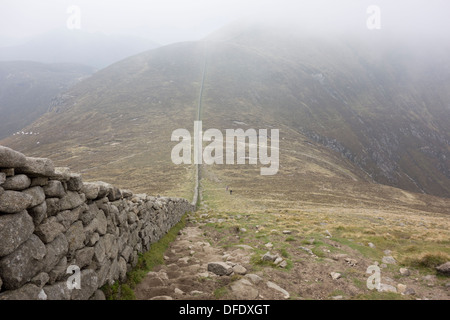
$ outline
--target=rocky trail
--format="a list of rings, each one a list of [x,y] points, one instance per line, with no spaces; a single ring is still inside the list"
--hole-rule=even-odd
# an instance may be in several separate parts
[[[326,238],[322,240],[338,248],[341,253],[325,252],[325,257],[318,257],[310,250],[313,246],[306,245],[296,248],[295,257],[288,259],[283,258],[271,243],[262,244],[258,247],[242,244],[233,244],[223,245],[223,239],[236,236],[230,231],[215,232],[215,229],[207,229],[207,223],[223,223],[203,213],[194,213],[188,217],[186,227],[181,231],[165,253],[165,264],[155,267],[135,289],[136,298],[140,300],[208,300],[229,299],[250,300],[317,299],[321,300],[330,299],[335,300],[361,298],[374,292],[367,289],[366,282],[368,277],[367,268],[373,264],[381,267],[381,288],[377,291],[387,294],[395,294],[407,299],[449,299],[449,283],[441,285],[435,275],[422,275],[418,272],[396,266],[395,258],[391,256],[391,252],[387,251],[381,262],[375,262],[365,258],[357,251]],[[265,252],[259,255],[255,252]]]

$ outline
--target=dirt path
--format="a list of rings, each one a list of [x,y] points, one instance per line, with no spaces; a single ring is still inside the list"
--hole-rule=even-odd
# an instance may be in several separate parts
[[[340,253],[326,252],[320,258],[309,250],[315,246],[304,244],[296,248],[295,252],[289,252],[290,258],[284,259],[277,250],[266,243],[251,243],[252,246],[244,245],[231,245],[233,238],[237,238],[235,228],[217,230],[210,225],[227,223],[200,212],[191,215],[188,219],[187,225],[165,253],[165,264],[155,268],[135,289],[136,298],[140,300],[158,299],[181,300],[237,299],[242,300],[313,299],[329,299],[378,298],[366,286],[368,275],[365,270],[375,263],[351,248],[333,241],[325,236],[320,240],[337,249]],[[412,269],[407,277],[399,274],[400,267],[393,264],[383,268],[381,260],[381,280],[385,294],[395,290],[399,297],[410,299],[450,299],[449,288],[444,285],[439,285],[435,276],[425,276]],[[268,261],[260,262],[264,255]],[[395,298],[395,296],[380,296],[386,298]],[[282,236],[284,231],[278,231]]]

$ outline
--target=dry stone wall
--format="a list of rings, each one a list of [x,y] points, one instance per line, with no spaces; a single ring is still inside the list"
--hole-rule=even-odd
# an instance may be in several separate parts
[[[86,183],[82,181],[82,177],[66,168],[56,168],[50,159],[28,157],[7,147],[0,146],[0,300],[21,299],[59,300],[64,299],[99,299],[105,296],[99,290],[103,285],[125,280],[127,272],[136,265],[139,253],[145,252],[177,223],[185,213],[194,210],[194,206],[187,200],[179,198],[152,197],[145,194],[134,194],[127,190],[122,190],[103,182]]]

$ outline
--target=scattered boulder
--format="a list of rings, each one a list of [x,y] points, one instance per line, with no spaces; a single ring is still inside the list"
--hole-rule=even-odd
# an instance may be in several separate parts
[[[221,262],[209,262],[208,265],[207,270],[217,275],[221,276],[225,275],[229,275],[233,272],[233,268],[229,265],[227,263]]]
[[[401,268],[400,267],[399,272],[402,276],[410,276],[411,273],[409,269],[405,268]]]
[[[330,275],[331,276],[333,280],[337,280],[341,278],[341,274],[336,272],[331,272]]]
[[[264,261],[274,262],[278,257],[277,255],[274,255],[269,252],[268,252],[264,254],[261,259]]]
[[[247,273],[247,269],[244,267],[238,264],[232,267],[234,273],[241,275],[245,275]]]
[[[386,264],[396,264],[396,260],[391,256],[385,256],[382,258],[382,262]]]
[[[246,274],[245,277],[249,279],[253,284],[257,285],[263,281],[263,279],[259,276],[255,274]]]
[[[231,292],[236,299],[241,300],[253,300],[257,298],[259,294],[259,291],[246,279],[241,279],[231,284],[230,289],[231,287]]]
[[[290,294],[285,290],[276,284],[270,281],[269,281],[266,283],[267,287],[268,287],[277,291],[283,295],[285,299],[289,299],[290,298]]]
[[[380,284],[380,288],[377,290],[380,292],[388,292],[397,293],[397,288],[391,285],[387,284]]]
[[[436,268],[437,271],[442,274],[448,276],[450,276],[450,261],[449,261],[437,267]]]

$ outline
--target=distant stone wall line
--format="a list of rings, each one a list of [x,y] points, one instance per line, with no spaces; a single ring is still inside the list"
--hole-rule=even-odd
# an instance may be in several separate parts
[[[50,159],[28,157],[7,147],[0,146],[0,300],[34,299],[51,300],[80,300],[105,298],[100,289],[103,285],[126,280],[126,275],[137,263],[139,253],[145,252],[177,223],[186,212],[194,211],[196,207],[187,200],[180,198],[153,197],[145,194],[134,194],[130,191],[121,189],[104,182],[83,182],[81,174],[73,173],[67,168],[56,168]],[[69,288],[67,281],[71,274],[66,272],[69,266],[76,266],[80,271],[81,289]]]

